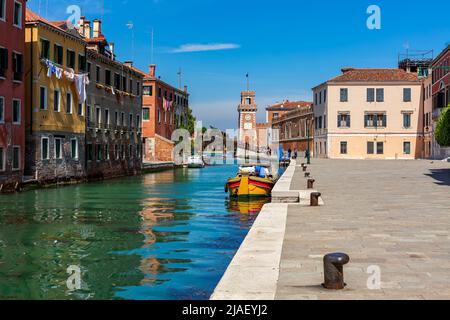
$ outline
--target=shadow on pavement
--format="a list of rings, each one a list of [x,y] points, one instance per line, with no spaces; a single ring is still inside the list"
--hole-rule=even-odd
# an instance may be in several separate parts
[[[426,174],[425,175],[430,177],[436,180],[438,182],[434,182],[439,185],[445,185],[450,186],[450,168],[446,169],[432,169],[431,168],[430,173]]]

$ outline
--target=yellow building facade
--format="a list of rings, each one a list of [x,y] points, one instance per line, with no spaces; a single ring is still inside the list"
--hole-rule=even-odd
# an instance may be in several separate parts
[[[60,177],[77,180],[83,178],[85,169],[84,141],[86,124],[84,103],[80,103],[79,94],[74,76],[85,72],[87,68],[86,61],[86,44],[76,31],[70,32],[65,31],[55,23],[46,20],[27,9],[26,18],[26,32],[25,36],[26,48],[25,72],[26,76],[26,127],[28,152],[26,162],[26,174],[44,182],[56,180]]]

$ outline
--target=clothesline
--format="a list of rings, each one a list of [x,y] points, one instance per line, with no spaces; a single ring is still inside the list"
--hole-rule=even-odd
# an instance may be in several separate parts
[[[89,85],[89,80],[88,73],[75,73],[73,69],[70,68],[64,71],[63,68],[59,67],[54,63],[47,59],[43,59],[44,62],[47,68],[47,77],[51,78],[54,73],[57,79],[61,79],[64,74],[66,79],[75,83],[77,90],[78,96],[80,101],[84,103],[87,98],[86,89],[86,85]]]

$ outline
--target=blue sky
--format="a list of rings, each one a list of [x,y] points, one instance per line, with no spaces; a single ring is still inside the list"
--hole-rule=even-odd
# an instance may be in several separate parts
[[[177,73],[180,67],[183,73],[183,84],[188,85],[191,96],[191,105],[198,119],[203,121],[205,125],[212,125],[222,128],[234,128],[237,124],[236,108],[240,98],[240,91],[246,88],[246,73],[250,73],[251,89],[256,89],[260,123],[265,121],[264,109],[268,105],[284,99],[295,100],[311,100],[311,88],[329,78],[338,75],[343,66],[364,67],[397,67],[398,53],[404,52],[406,47],[423,50],[435,49],[435,57],[450,40],[450,24],[447,16],[450,11],[450,1],[437,0],[431,5],[415,0],[357,0],[323,1],[209,0],[104,0],[103,10],[101,0],[29,0],[28,5],[35,11],[45,17],[57,20],[64,20],[70,15],[65,12],[69,5],[75,4],[80,6],[84,15],[91,19],[103,17],[103,32],[109,41],[115,42],[118,58],[123,61],[133,58],[137,67],[147,71],[151,58],[151,30],[154,30],[154,61],[157,65],[157,75],[167,82],[178,85]],[[366,27],[367,9],[372,3],[381,7],[381,30],[370,30]],[[134,26],[134,53],[132,49],[132,31],[126,26],[131,20]]]

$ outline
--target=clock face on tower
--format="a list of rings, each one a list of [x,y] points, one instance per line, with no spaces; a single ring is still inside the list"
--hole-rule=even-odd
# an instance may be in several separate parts
[[[252,119],[251,115],[246,115],[245,120],[247,121],[251,121]]]

